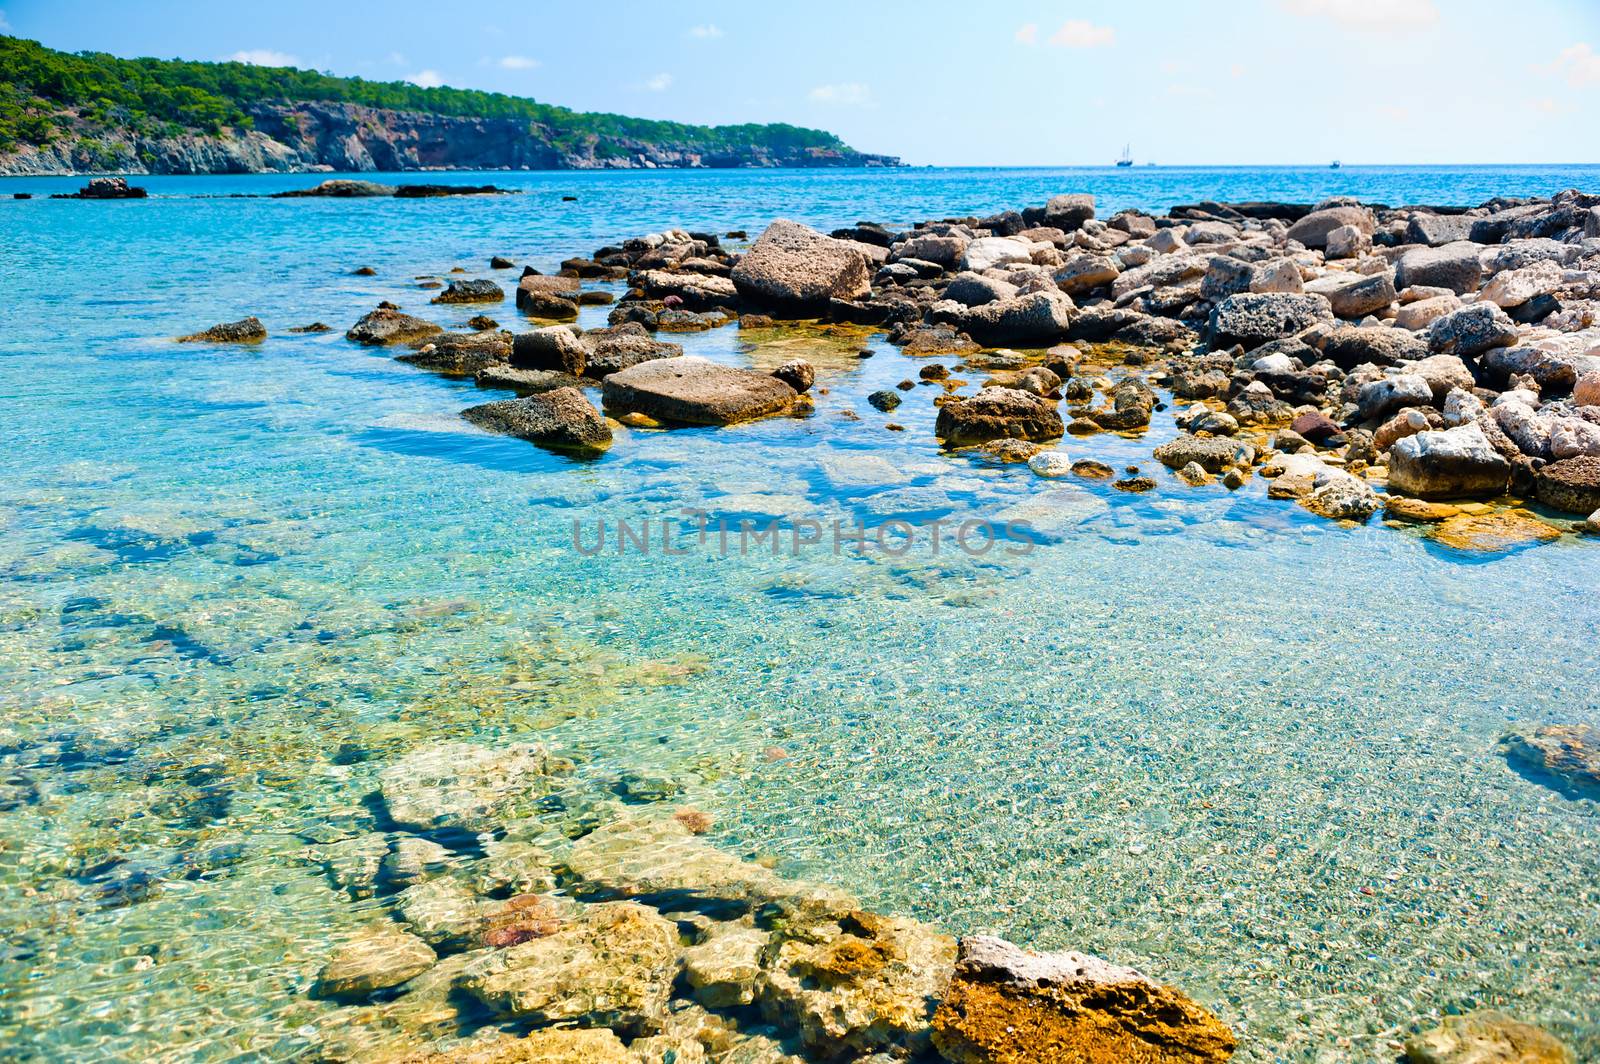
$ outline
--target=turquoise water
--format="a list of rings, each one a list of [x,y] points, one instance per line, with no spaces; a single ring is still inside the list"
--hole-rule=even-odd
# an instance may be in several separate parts
[[[1453,202],[1600,185],[1600,169],[1136,170],[430,175],[528,189],[524,197],[411,202],[217,199],[314,183],[315,177],[151,178],[145,203],[0,202],[0,388],[6,425],[0,494],[0,1056],[18,1060],[293,1059],[310,1052],[335,1009],[304,994],[331,943],[350,936],[386,902],[347,897],[309,864],[307,840],[373,829],[367,799],[379,770],[405,751],[446,738],[537,739],[575,757],[597,790],[634,768],[671,773],[716,821],[711,839],[793,875],[835,881],[875,907],[1135,964],[1188,990],[1243,1034],[1243,1060],[1370,1060],[1436,1013],[1493,1004],[1557,1030],[1585,1055],[1600,1055],[1600,810],[1521,778],[1492,749],[1512,720],[1600,723],[1594,658],[1600,549],[1573,539],[1490,560],[1449,553],[1411,531],[1337,527],[1247,489],[1185,488],[1165,474],[1146,497],[939,453],[930,387],[907,392],[892,433],[864,398],[921,368],[870,334],[779,331],[750,344],[731,328],[683,338],[690,353],[765,367],[802,355],[820,366],[816,415],[719,430],[622,431],[607,457],[583,464],[471,430],[456,415],[488,394],[344,342],[341,331],[381,298],[450,327],[485,309],[431,307],[413,278],[463,267],[480,277],[491,253],[540,266],[667,225],[755,231],[777,214],[827,225],[986,212],[1080,189],[1100,194],[1102,210],[1198,200],[1356,195],[1391,202]],[[683,509],[879,521],[898,515],[1028,516],[1052,535],[1032,553],[768,554],[575,552],[572,523],[678,517]],[[256,349],[176,346],[172,336],[257,313],[274,335]],[[1064,443],[1071,456],[1146,467],[1170,420],[1139,441],[1106,436]],[[76,179],[0,181],[0,192],[73,189]],[[336,328],[323,336],[285,332],[318,319]]]

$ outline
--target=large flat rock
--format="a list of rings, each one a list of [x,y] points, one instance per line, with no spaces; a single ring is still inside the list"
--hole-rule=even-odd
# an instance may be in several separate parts
[[[866,257],[852,243],[831,238],[796,222],[780,219],[770,225],[732,271],[731,278],[739,293],[757,302],[789,310],[823,309],[830,299],[855,300],[869,295],[871,271]]]
[[[646,361],[605,377],[603,384],[603,403],[610,410],[643,413],[658,420],[691,424],[725,425],[777,413],[787,409],[799,395],[791,386],[774,377],[751,370],[725,366],[695,355]]]

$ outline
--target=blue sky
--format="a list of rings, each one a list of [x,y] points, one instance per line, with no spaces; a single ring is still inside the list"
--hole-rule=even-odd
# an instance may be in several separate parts
[[[62,49],[201,59],[248,58],[375,78],[498,90],[574,107],[696,122],[785,121],[831,129],[860,149],[898,154],[914,164],[1103,165],[1132,141],[1136,158],[1170,164],[1287,163],[1600,162],[1600,0],[1262,0],[975,3],[811,0],[801,3],[605,3],[481,0],[459,3],[274,2],[254,5],[147,0],[119,4],[82,0],[0,0],[4,30]]]

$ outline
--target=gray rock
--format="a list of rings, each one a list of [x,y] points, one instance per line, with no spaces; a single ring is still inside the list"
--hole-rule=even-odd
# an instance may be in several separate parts
[[[1249,464],[1255,459],[1253,446],[1228,439],[1201,437],[1186,433],[1155,448],[1154,457],[1168,468],[1176,470],[1193,463],[1213,474],[1221,473],[1227,468],[1240,463]]]
[[[1057,285],[1067,294],[1079,294],[1114,282],[1121,272],[1114,261],[1108,257],[1096,254],[1080,254],[1070,258],[1053,274]]]
[[[1002,299],[969,309],[949,300],[936,305],[932,315],[935,321],[952,325],[985,346],[1013,344],[1021,346],[1047,346],[1064,338],[1071,323],[1075,308],[1070,298],[1060,291],[1032,293],[1009,299]]]
[[[954,300],[968,307],[976,307],[999,300],[1016,298],[1018,286],[973,272],[964,272],[953,278],[945,289],[943,294],[946,299]]]
[[[1491,303],[1478,303],[1463,308],[1435,321],[1429,330],[1428,341],[1431,351],[1470,357],[1494,348],[1514,345],[1519,337],[1517,326],[1499,307]]]
[[[1334,317],[1328,298],[1319,295],[1267,294],[1246,293],[1230,296],[1214,309],[1209,322],[1210,342],[1213,349],[1239,344],[1250,349],[1273,340],[1296,335],[1320,322],[1332,322]]]
[[[1374,314],[1389,307],[1397,297],[1392,273],[1385,271],[1337,289],[1328,296],[1335,316],[1347,319],[1358,319],[1370,314]]]
[[[854,300],[869,296],[871,271],[865,256],[847,242],[835,240],[796,222],[780,219],[772,223],[733,269],[731,278],[741,295],[760,303],[795,312],[824,308],[830,299]]]
[[[788,384],[772,376],[754,371],[724,366],[694,355],[647,361],[605,377],[602,387],[603,404],[609,409],[640,412],[659,420],[688,424],[725,425],[781,412],[791,406],[799,394]]]
[[[1476,291],[1482,278],[1482,267],[1479,260],[1480,246],[1470,242],[1457,242],[1434,248],[1417,248],[1403,254],[1396,263],[1395,284],[1400,289],[1415,286],[1425,286],[1447,288],[1459,295]]]
[[[1357,399],[1358,415],[1362,420],[1377,421],[1403,408],[1413,406],[1425,406],[1433,402],[1433,392],[1429,382],[1420,375],[1408,373],[1369,382],[1361,386]]]
[[[1082,224],[1095,216],[1095,196],[1087,194],[1063,194],[1052,197],[1045,206],[1043,224],[1069,232],[1078,229]]]
[[[469,408],[461,414],[466,420],[491,432],[512,436],[553,449],[592,452],[603,450],[612,443],[612,432],[605,419],[577,388],[564,387],[516,399],[497,401]]]
[[[1408,223],[1404,238],[1406,243],[1421,244],[1431,247],[1438,247],[1452,243],[1470,240],[1474,219],[1463,216],[1438,215],[1429,213],[1417,213]]]
[[[1453,389],[1471,390],[1475,385],[1473,375],[1461,358],[1453,355],[1433,355],[1406,366],[1407,372],[1420,376],[1430,385],[1435,403],[1442,403]]]
[[[200,332],[179,337],[178,342],[185,343],[196,342],[219,343],[251,343],[258,342],[266,338],[267,330],[258,317],[250,316],[235,322],[217,324]]]
[[[501,302],[505,297],[505,290],[492,280],[484,279],[451,281],[443,291],[431,301],[437,304],[461,304],[468,303]]]

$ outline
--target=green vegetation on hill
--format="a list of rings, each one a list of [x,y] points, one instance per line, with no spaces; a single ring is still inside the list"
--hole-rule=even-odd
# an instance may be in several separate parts
[[[263,67],[243,63],[120,58],[104,53],[64,53],[21,38],[0,36],[0,153],[25,144],[41,145],[80,126],[124,129],[139,136],[176,136],[193,130],[216,135],[229,128],[248,129],[252,122],[245,108],[262,102],[342,102],[394,110],[479,118],[520,119],[543,126],[553,143],[568,148],[600,137],[632,139],[655,145],[696,145],[701,151],[747,147],[846,149],[831,133],[783,124],[752,124],[710,127],[600,113],[586,113],[505,94],[442,87],[425,88],[405,82],[378,82],[283,67]]]

